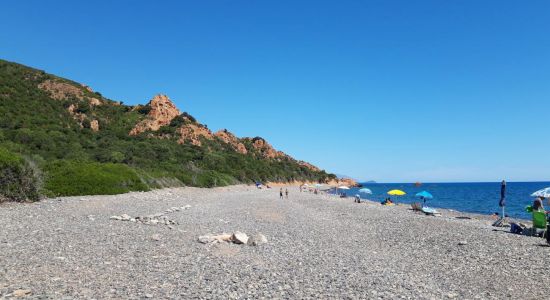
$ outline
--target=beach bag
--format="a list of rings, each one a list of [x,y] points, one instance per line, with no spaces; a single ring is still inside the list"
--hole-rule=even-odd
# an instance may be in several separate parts
[[[519,225],[515,223],[511,223],[510,232],[516,234],[520,234],[522,233],[524,229]]]

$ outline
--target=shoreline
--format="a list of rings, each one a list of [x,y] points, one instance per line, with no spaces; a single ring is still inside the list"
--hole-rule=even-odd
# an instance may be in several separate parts
[[[140,192],[133,191],[125,193],[112,195],[90,195],[68,196],[64,196],[49,198],[45,198],[35,202],[29,201],[18,202],[12,201],[8,201],[0,202],[0,207],[10,205],[25,205],[65,198],[92,197],[106,197],[133,194],[147,193],[161,191],[168,191],[176,189],[187,189],[210,190],[224,189],[229,190],[232,188],[244,188],[257,190],[256,186],[252,184],[237,184],[235,185],[222,186],[209,188],[201,187],[193,187],[189,186],[183,187],[171,187],[155,189],[148,191]],[[469,212],[455,209],[433,206],[428,206],[436,209],[440,212],[445,212],[450,215],[466,215],[474,219],[493,222],[497,220],[493,215],[473,212]],[[311,182],[304,182],[296,181],[293,183],[274,183],[272,182],[266,183],[273,187],[270,189],[276,192],[274,187],[278,188],[285,187],[296,188],[305,183],[315,184]],[[514,222],[518,222],[531,224],[531,220],[514,217],[507,217],[507,220],[511,220]],[[332,194],[321,193],[317,196],[323,196],[337,198],[341,200],[346,199],[353,202],[353,197],[349,196],[346,198],[340,198]],[[368,202],[369,204],[382,206],[379,201],[366,198],[361,198],[361,202]],[[395,207],[403,208],[404,207],[411,211],[411,204],[397,201]],[[305,194],[314,194],[309,192],[301,192]],[[263,189],[270,190],[264,187]]]

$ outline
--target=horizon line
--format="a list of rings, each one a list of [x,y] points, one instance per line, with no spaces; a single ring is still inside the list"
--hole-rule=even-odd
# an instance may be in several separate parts
[[[419,183],[424,184],[428,184],[449,183],[501,183],[501,181],[440,181],[436,182],[435,181],[431,182],[419,182]],[[417,182],[383,182],[375,181],[373,182],[357,180],[358,183],[365,184],[414,184]],[[545,180],[523,181],[510,181],[506,180],[506,183],[550,183],[550,180]]]

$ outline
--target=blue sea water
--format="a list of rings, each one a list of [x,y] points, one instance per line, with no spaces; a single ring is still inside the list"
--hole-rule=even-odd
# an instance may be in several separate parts
[[[390,190],[399,189],[404,191],[408,194],[404,196],[391,196],[392,199],[399,203],[410,203],[419,201],[415,194],[422,191],[428,191],[434,196],[434,200],[427,200],[426,205],[430,207],[452,209],[459,211],[484,214],[492,214],[496,212],[501,212],[501,208],[497,205],[500,199],[500,182],[493,182],[489,183],[424,183],[418,188],[414,184],[396,183],[364,183],[363,186],[370,189],[373,193],[372,195],[361,194],[361,198],[377,201],[382,201],[389,195],[385,194]],[[533,200],[530,194],[536,191],[550,186],[550,182],[508,182],[506,193],[506,214],[515,218],[530,219],[531,215],[525,212],[525,206],[532,204]],[[358,193],[359,188],[353,188],[346,192],[349,197]]]

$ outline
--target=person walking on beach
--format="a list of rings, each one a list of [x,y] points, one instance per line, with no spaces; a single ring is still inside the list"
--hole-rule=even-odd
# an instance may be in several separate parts
[[[283,199],[283,190],[284,189],[280,188],[280,199]]]
[[[285,194],[287,200],[288,198],[289,193],[288,189],[285,189]]]

